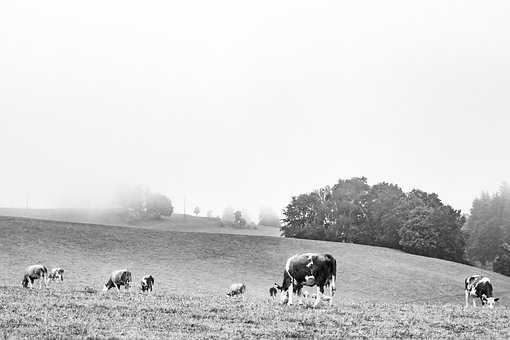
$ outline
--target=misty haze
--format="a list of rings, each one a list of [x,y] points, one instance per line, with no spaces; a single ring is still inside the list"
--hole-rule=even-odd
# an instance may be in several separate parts
[[[95,0],[84,3],[57,1],[0,3],[0,272],[0,338],[348,338],[355,337],[378,338],[509,338],[510,308],[510,182],[508,81],[510,77],[510,4],[499,0],[484,4],[475,1],[381,2],[280,1],[100,2]]]

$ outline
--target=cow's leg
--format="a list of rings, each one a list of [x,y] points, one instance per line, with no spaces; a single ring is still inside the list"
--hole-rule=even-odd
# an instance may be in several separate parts
[[[292,282],[291,282],[289,287],[288,290],[288,305],[292,305],[293,303],[293,292],[294,286]]]
[[[465,290],[465,308],[469,308],[468,307],[469,294],[468,290]]]
[[[475,298],[473,297],[472,297],[473,307],[477,307],[476,306]]]
[[[321,289],[318,285],[317,287],[316,300],[314,304],[314,307],[316,307],[319,303],[321,299],[322,295],[321,297]]]

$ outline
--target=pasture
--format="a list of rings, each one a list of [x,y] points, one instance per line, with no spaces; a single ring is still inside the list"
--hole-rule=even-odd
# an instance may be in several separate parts
[[[510,334],[508,326],[510,310],[506,308],[491,310],[478,308],[465,310],[460,305],[406,304],[342,303],[333,307],[324,306],[314,309],[308,306],[281,306],[262,298],[248,297],[244,301],[240,298],[186,296],[170,294],[149,296],[137,293],[99,295],[52,288],[41,291],[9,287],[0,287],[0,337],[62,338],[77,337],[106,338],[110,337],[133,338],[222,338],[226,339],[257,338],[318,337],[341,338],[347,337],[394,338],[398,337],[435,338],[461,337],[476,338],[508,338]]]
[[[466,276],[480,271],[476,268],[447,261],[412,255],[386,248],[308,240],[288,239],[277,237],[167,231],[29,219],[16,217],[0,217],[0,328],[5,336],[57,336],[184,337],[262,337],[307,336],[432,337],[459,336],[506,337],[510,312],[510,278],[493,273],[486,273],[494,283],[496,296],[502,297],[500,307],[492,311],[481,309],[464,311],[463,281]],[[334,307],[323,305],[318,309],[302,306],[281,306],[268,299],[268,289],[275,281],[281,282],[285,260],[290,256],[301,251],[330,252],[338,261],[337,293]],[[83,289],[88,285],[100,291],[109,273],[117,268],[128,268],[134,275],[134,286],[138,286],[143,275],[149,273],[155,277],[155,296],[140,295],[136,289],[118,296],[113,290],[104,295],[83,293]],[[19,288],[24,268],[32,263],[42,263],[49,267],[61,266],[66,269],[64,284],[52,283],[48,289],[39,290]],[[245,282],[247,286],[246,300],[226,298],[225,291],[232,282]]]

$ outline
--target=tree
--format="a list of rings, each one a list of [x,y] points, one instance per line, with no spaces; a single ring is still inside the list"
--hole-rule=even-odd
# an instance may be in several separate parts
[[[230,223],[230,224],[234,223],[234,211],[232,207],[228,206],[227,206],[224,210],[221,218],[223,223]]]
[[[238,210],[234,213],[234,225],[238,227],[245,227],[247,223],[245,219],[242,216],[242,212]]]
[[[510,187],[504,182],[497,193],[493,195],[486,193],[482,193],[480,197],[476,198],[473,202],[470,215],[467,221],[465,229],[469,236],[467,244],[467,251],[469,258],[473,261],[477,261],[484,265],[491,263],[502,253],[501,248],[505,242],[510,243]]]
[[[259,213],[259,220],[258,224],[261,225],[269,226],[280,227],[280,218],[276,212],[270,207],[261,207]]]
[[[493,270],[504,275],[510,276],[510,246],[508,243],[504,243],[501,247],[499,254],[500,255],[497,255],[493,264]]]
[[[400,237],[398,232],[403,225],[404,221],[401,217],[401,213],[398,209],[401,202],[406,197],[401,188],[396,185],[383,182],[372,186],[368,192],[366,201],[367,219],[369,230],[373,235],[373,243],[377,245],[400,249]]]
[[[197,205],[194,209],[194,211],[193,211],[196,216],[198,216],[199,212],[200,214],[200,209]]]
[[[122,208],[124,208],[127,220],[132,222],[140,220],[157,219],[171,216],[173,212],[173,208],[170,198],[158,193],[153,193],[149,190],[139,186],[138,187],[126,188],[117,192],[117,200]]]
[[[145,203],[146,209],[146,217],[153,219],[159,219],[163,217],[168,217],[172,215],[173,211],[173,207],[170,199],[164,195],[156,193],[148,193],[146,199]]]

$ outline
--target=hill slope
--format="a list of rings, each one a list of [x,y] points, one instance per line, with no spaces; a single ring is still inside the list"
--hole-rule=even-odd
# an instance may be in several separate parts
[[[345,302],[383,302],[408,301],[423,302],[427,301],[448,302],[459,304],[463,303],[463,278],[477,271],[476,268],[447,261],[412,255],[390,249],[350,244],[258,236],[173,232],[36,220],[21,218],[1,217],[0,225],[0,285],[19,286],[23,270],[27,265],[40,262],[50,266],[62,266],[67,269],[64,287],[80,289],[87,285],[101,289],[109,272],[115,269],[127,267],[134,273],[136,283],[146,272],[155,275],[157,292],[192,295],[223,295],[226,288],[233,282],[247,282],[249,296],[266,297],[268,289],[274,281],[281,281],[285,259],[298,252],[307,251],[329,252],[335,256],[339,264],[337,285],[339,298]],[[510,291],[510,278],[494,273],[488,273],[495,286],[496,295],[502,295],[504,304],[510,303],[506,297]]]
[[[255,228],[243,228],[221,227],[218,218],[211,218],[196,216],[177,214],[173,214],[170,218],[166,218],[161,220],[146,221],[142,221],[132,224],[128,224],[120,209],[33,209],[11,208],[0,208],[0,215],[41,219],[80,223],[86,223],[132,227],[156,230],[193,232],[221,233],[247,235],[276,236],[280,236],[280,232],[279,228],[267,226],[258,226]]]

